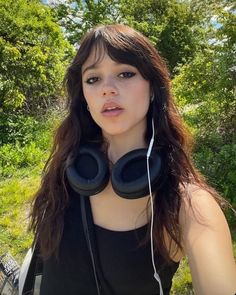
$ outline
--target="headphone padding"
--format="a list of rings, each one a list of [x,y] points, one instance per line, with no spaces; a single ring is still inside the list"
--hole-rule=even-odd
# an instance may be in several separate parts
[[[129,199],[135,199],[143,197],[149,194],[148,178],[147,173],[147,149],[137,149],[126,154],[121,158],[117,162],[113,167],[111,180],[114,191],[120,196]],[[161,166],[161,158],[156,149],[153,149],[150,156],[149,160],[150,172],[150,178],[151,182],[152,190],[155,190],[160,176]]]
[[[79,149],[79,153],[75,160],[70,164],[70,160],[68,157],[68,165],[66,171],[67,178],[71,187],[78,193],[84,196],[89,196],[97,194],[103,190],[106,186],[109,180],[109,169],[107,160],[105,156],[102,152],[87,145],[88,146],[81,146]]]

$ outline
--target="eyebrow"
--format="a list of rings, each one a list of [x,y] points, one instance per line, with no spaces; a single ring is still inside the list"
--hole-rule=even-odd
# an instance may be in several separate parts
[[[82,71],[82,75],[84,75],[85,72],[89,70],[97,69],[99,67],[99,63],[95,63],[93,64],[88,66]],[[124,63],[114,61],[114,64],[119,66],[120,65],[126,64]],[[128,63],[127,65],[129,65]],[[132,66],[131,64],[130,66]]]
[[[91,65],[86,67],[82,72],[83,75],[86,71],[90,70],[95,69],[98,67],[97,64],[93,64]]]

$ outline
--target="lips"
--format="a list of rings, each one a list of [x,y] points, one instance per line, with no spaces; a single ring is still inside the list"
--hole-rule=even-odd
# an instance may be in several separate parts
[[[101,113],[105,116],[117,116],[122,113],[124,109],[118,104],[114,102],[109,102],[111,103],[106,103],[103,105]]]
[[[119,104],[111,102],[112,103],[105,103],[103,107],[101,112],[104,113],[104,112],[108,112],[116,110],[123,110],[123,109]]]

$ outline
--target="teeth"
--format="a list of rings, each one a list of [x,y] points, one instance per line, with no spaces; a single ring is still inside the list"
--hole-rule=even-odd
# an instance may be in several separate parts
[[[117,107],[109,107],[105,109],[109,111],[110,110],[118,109],[117,108]]]

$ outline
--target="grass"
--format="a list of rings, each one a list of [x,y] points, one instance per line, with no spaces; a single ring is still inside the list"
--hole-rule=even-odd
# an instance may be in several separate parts
[[[184,258],[180,263],[180,265],[173,279],[173,283],[171,291],[171,295],[191,295],[195,293],[193,293],[192,280],[189,267],[186,258]]]
[[[31,234],[27,232],[28,222],[28,218],[30,207],[30,201],[33,194],[37,189],[39,182],[39,176],[33,176],[30,177],[6,179],[0,182],[0,244],[1,254],[2,254],[8,251],[20,262],[21,262],[27,250],[31,244],[32,238]]]

